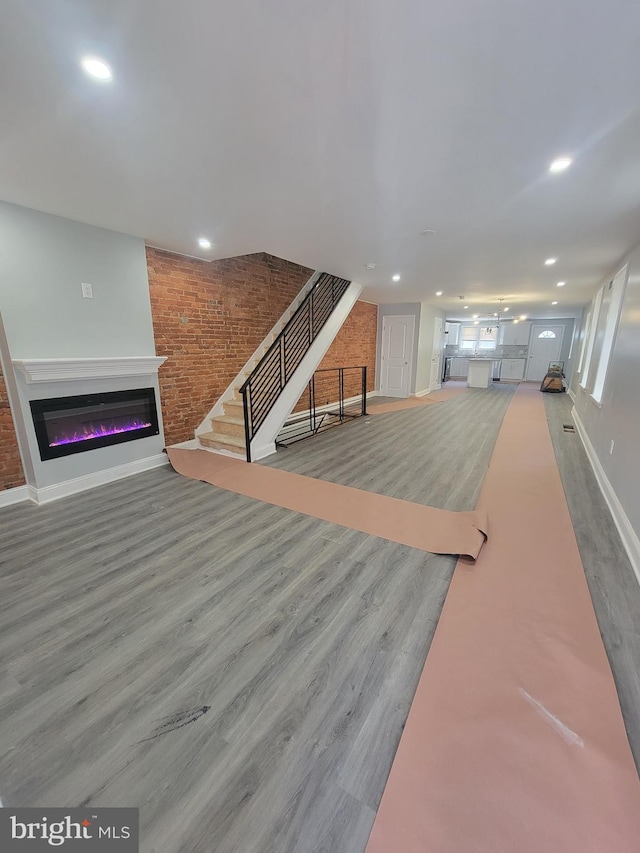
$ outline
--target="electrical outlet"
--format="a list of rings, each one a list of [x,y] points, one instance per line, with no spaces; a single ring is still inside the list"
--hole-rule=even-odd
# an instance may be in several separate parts
[[[613,454],[614,446],[614,440],[611,440],[609,452],[610,455]]]
[[[93,298],[92,284],[88,283],[82,283],[81,285],[83,298]]]

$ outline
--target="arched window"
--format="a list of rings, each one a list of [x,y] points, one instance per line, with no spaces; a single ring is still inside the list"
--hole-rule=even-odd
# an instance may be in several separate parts
[[[539,339],[552,339],[556,338],[556,333],[551,330],[543,330],[538,336]]]

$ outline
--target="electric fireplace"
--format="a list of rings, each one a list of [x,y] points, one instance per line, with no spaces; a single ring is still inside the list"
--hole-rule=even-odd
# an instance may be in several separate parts
[[[159,434],[159,428],[154,388],[139,389],[29,401],[41,457],[43,461]]]

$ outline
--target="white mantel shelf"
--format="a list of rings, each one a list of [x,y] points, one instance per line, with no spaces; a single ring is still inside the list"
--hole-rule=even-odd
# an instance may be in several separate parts
[[[13,367],[24,376],[27,383],[48,382],[97,378],[107,378],[155,374],[161,365],[166,361],[166,357],[146,356],[137,357],[44,359],[12,360]]]

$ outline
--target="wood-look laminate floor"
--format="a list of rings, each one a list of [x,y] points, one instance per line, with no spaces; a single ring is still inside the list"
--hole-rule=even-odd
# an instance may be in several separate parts
[[[182,478],[168,468],[153,471],[39,508],[25,504],[0,510],[0,797],[7,805],[139,805],[143,853],[362,853],[455,565],[455,557],[431,555]],[[303,473],[449,509],[472,510],[512,388],[504,385],[415,410],[366,418],[280,454],[270,464],[301,465]]]
[[[39,508],[24,504],[0,512],[2,598],[0,604],[0,797],[8,805],[140,805],[143,852],[294,853],[363,851],[455,564],[455,557],[432,555],[217,489],[162,468]],[[462,509],[473,506],[510,394],[497,390],[456,413],[452,422],[425,414],[402,425],[405,412],[359,422],[358,456],[350,467],[370,487]],[[473,459],[459,450],[470,442],[477,451]],[[348,430],[333,435],[328,447],[347,438]],[[383,454],[386,429],[392,452]],[[481,413],[482,424],[472,424],[472,412]],[[443,475],[456,483],[453,497]]]
[[[38,509],[22,505],[0,513],[3,593],[0,620],[0,652],[4,663],[0,717],[0,796],[8,805],[140,805],[143,851],[318,851],[363,849],[451,574],[454,558],[433,556],[224,492],[161,469]]]
[[[544,395],[548,421],[561,477],[601,634],[614,677],[631,749],[640,772],[640,587],[578,434],[564,431],[563,425],[574,425],[571,415],[572,401],[568,396],[548,393]]]

